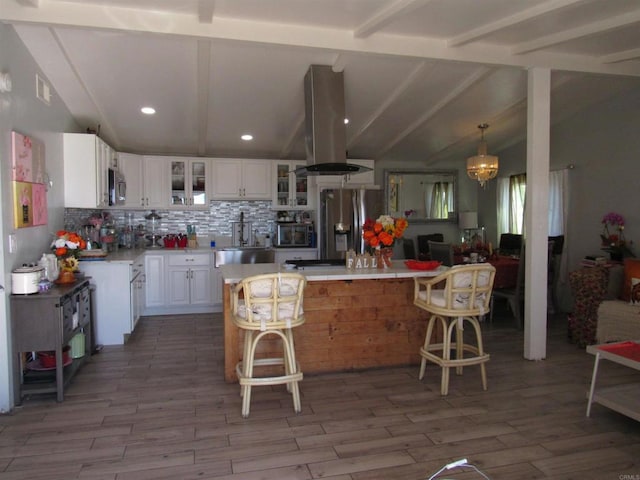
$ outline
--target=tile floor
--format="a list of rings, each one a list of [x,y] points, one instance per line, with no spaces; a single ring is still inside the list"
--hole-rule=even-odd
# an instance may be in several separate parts
[[[250,419],[240,417],[239,386],[223,383],[222,316],[216,315],[144,317],[130,342],[124,347],[108,347],[92,358],[70,385],[63,404],[50,397],[27,398],[11,415],[0,416],[0,479],[102,479],[106,480],[185,479],[299,480],[319,478],[336,480],[427,479],[446,463],[465,457],[492,479],[640,479],[640,424],[596,404],[589,419],[585,417],[586,399],[594,357],[566,342],[566,325],[562,315],[551,320],[547,360],[534,362],[522,359],[523,333],[513,328],[513,319],[505,312],[483,326],[486,349],[493,355],[488,366],[489,390],[482,392],[478,367],[467,367],[463,376],[452,375],[449,396],[439,396],[440,369],[430,364],[423,382],[417,380],[418,366],[307,376],[302,383],[303,412],[297,416],[283,386],[254,388]],[[640,373],[612,364],[602,365],[602,383],[640,382]],[[438,478],[474,479],[482,477],[468,468],[453,470]]]

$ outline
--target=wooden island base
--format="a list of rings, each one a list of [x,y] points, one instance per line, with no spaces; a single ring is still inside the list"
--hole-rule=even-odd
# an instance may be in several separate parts
[[[304,305],[306,323],[294,330],[296,354],[303,374],[346,371],[369,368],[420,364],[419,348],[424,344],[428,314],[413,305],[414,278],[398,278],[393,279],[369,279],[318,281],[309,281],[305,290]],[[243,335],[232,323],[229,309],[231,285],[224,284],[225,357],[225,381],[236,382],[235,365],[241,358]],[[258,354],[263,354],[272,348],[276,352],[280,352],[278,341],[274,339],[271,343],[265,341]],[[436,335],[441,338],[443,332],[437,331]]]

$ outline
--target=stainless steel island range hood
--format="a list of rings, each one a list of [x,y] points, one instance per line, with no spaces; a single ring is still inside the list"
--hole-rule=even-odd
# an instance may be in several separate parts
[[[346,154],[345,108],[344,93],[344,78],[342,72],[334,72],[331,66],[319,65],[311,65],[304,79],[305,101],[305,138],[307,158],[307,165],[295,170],[295,174],[300,177],[316,175],[343,175],[371,171],[369,168],[347,163]]]

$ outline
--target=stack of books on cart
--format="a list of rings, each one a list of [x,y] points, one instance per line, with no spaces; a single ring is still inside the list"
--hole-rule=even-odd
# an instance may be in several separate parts
[[[605,266],[608,262],[607,258],[606,257],[598,256],[585,256],[581,263],[582,266],[587,267]]]

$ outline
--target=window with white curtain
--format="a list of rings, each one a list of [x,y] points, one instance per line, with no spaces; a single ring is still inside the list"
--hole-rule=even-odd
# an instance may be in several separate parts
[[[425,210],[427,213],[427,218],[444,219],[449,218],[449,214],[454,211],[453,200],[454,202],[454,184],[451,182],[435,182],[433,183],[426,183],[424,186],[424,198]]]
[[[502,177],[497,180],[497,219],[498,239],[502,233],[523,233],[524,215],[526,192],[526,174],[520,174],[509,177]],[[549,172],[549,236],[563,235],[565,231],[565,202],[567,175],[567,169]]]

